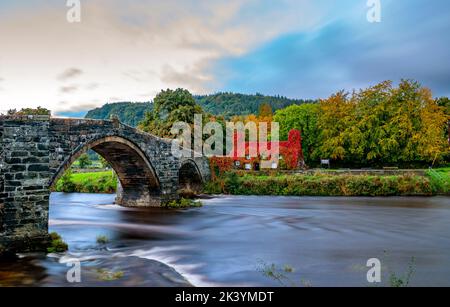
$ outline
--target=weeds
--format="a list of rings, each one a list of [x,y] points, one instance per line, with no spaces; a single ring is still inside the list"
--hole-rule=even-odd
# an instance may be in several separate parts
[[[68,249],[68,244],[64,242],[61,236],[55,232],[51,232],[53,233],[50,233],[50,243],[48,247],[47,248],[47,252],[50,253],[59,253],[66,252]]]
[[[288,265],[284,265],[284,267],[280,268],[274,264],[268,264],[260,260],[260,266],[256,269],[266,277],[278,282],[281,286],[286,287],[298,287],[299,285],[292,280],[289,276],[295,272],[294,268]],[[307,281],[302,280],[300,284],[306,287],[310,287],[312,285]]]
[[[99,244],[107,244],[109,241],[108,237],[104,235],[100,235],[96,237],[96,242]]]
[[[98,275],[98,279],[102,281],[114,281],[120,279],[124,277],[124,272],[122,271],[113,272],[115,271],[109,271],[105,269],[97,269],[96,271]]]
[[[164,205],[165,208],[172,209],[179,209],[192,208],[201,207],[204,205],[199,201],[195,201],[191,199],[181,198],[182,199],[172,201]]]

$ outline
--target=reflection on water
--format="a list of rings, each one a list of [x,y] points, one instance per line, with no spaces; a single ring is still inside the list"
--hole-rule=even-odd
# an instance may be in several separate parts
[[[106,285],[95,275],[99,268],[123,272],[125,277],[105,283],[109,285],[148,286],[188,285],[207,286],[277,286],[277,282],[261,275],[261,263],[274,264],[281,267],[287,264],[296,270],[289,277],[300,285],[305,282],[314,286],[370,286],[366,279],[366,263],[369,258],[381,258],[385,276],[390,272],[405,273],[411,258],[415,258],[415,272],[411,285],[426,286],[450,286],[450,197],[422,198],[347,198],[273,197],[220,197],[203,201],[205,207],[181,211],[130,209],[112,205],[114,195],[70,194],[54,193],[51,198],[50,217],[50,230],[58,232],[70,246],[69,253],[61,257],[47,257],[33,255],[19,261],[0,262],[0,284],[44,285],[65,285],[66,263],[72,259],[82,260],[83,285]],[[106,247],[96,244],[96,237],[100,235],[106,235],[110,240]]]

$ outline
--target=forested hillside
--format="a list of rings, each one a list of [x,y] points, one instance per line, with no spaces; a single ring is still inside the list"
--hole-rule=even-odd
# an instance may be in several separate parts
[[[88,112],[85,117],[92,119],[109,119],[112,115],[116,115],[119,117],[120,121],[131,126],[136,127],[140,121],[144,118],[146,112],[152,110],[152,103],[142,103],[122,102],[117,103],[108,103],[99,108],[94,109]]]
[[[216,115],[223,115],[226,117],[230,117],[236,115],[241,115],[256,114],[262,104],[269,104],[272,108],[273,111],[279,110],[291,105],[299,105],[299,104],[315,102],[311,100],[291,99],[280,96],[265,96],[261,94],[250,95],[231,93],[218,93],[216,94],[201,96],[195,96],[197,103],[202,107],[204,111]]]
[[[273,111],[279,110],[291,105],[297,105],[315,102],[311,100],[291,99],[280,96],[266,96],[259,94],[251,95],[231,93],[218,93],[216,94],[201,96],[194,96],[196,103],[201,106],[204,111],[216,115],[222,115],[228,118],[237,115],[246,115],[258,113],[259,107],[263,104],[269,104]],[[147,111],[151,111],[153,106],[152,103],[142,103],[121,102],[117,103],[109,103],[99,108],[92,110],[87,113],[86,118],[99,119],[108,119],[113,115],[117,115],[122,122],[135,127],[143,120]]]

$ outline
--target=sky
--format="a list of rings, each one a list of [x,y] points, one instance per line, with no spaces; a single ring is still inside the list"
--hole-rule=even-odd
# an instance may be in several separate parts
[[[258,93],[308,99],[325,98],[342,89],[349,91],[366,87],[385,80],[413,79],[430,88],[436,96],[450,96],[450,0],[381,0],[381,19],[379,23],[370,23],[367,19],[367,0],[164,0],[80,0],[80,22],[68,23],[67,14],[70,9],[65,0],[0,0],[0,113],[12,108],[35,107],[40,106],[48,108],[57,116],[82,116],[89,110],[108,102],[129,101],[151,101],[161,89],[183,87],[195,94],[206,94],[224,91],[247,93]]]

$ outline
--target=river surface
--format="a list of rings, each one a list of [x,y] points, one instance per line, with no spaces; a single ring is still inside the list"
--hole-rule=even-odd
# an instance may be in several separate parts
[[[390,286],[389,275],[404,276],[413,269],[410,284],[416,286],[450,286],[450,197],[416,198],[327,198],[305,197],[254,197],[224,196],[203,200],[204,207],[186,210],[132,209],[112,205],[115,195],[54,193],[51,197],[50,212],[50,231],[57,231],[70,246],[66,254],[45,256],[41,254],[23,255],[19,259],[0,262],[0,285],[69,286],[279,286],[287,285],[304,286]],[[382,284],[367,283],[367,260],[376,257],[381,261]],[[66,274],[76,260],[81,261],[81,283],[68,284]],[[98,244],[96,238],[103,234],[110,241],[106,244]],[[278,280],[265,274],[271,271],[280,274]],[[117,272],[121,274],[113,278],[103,278]]]

